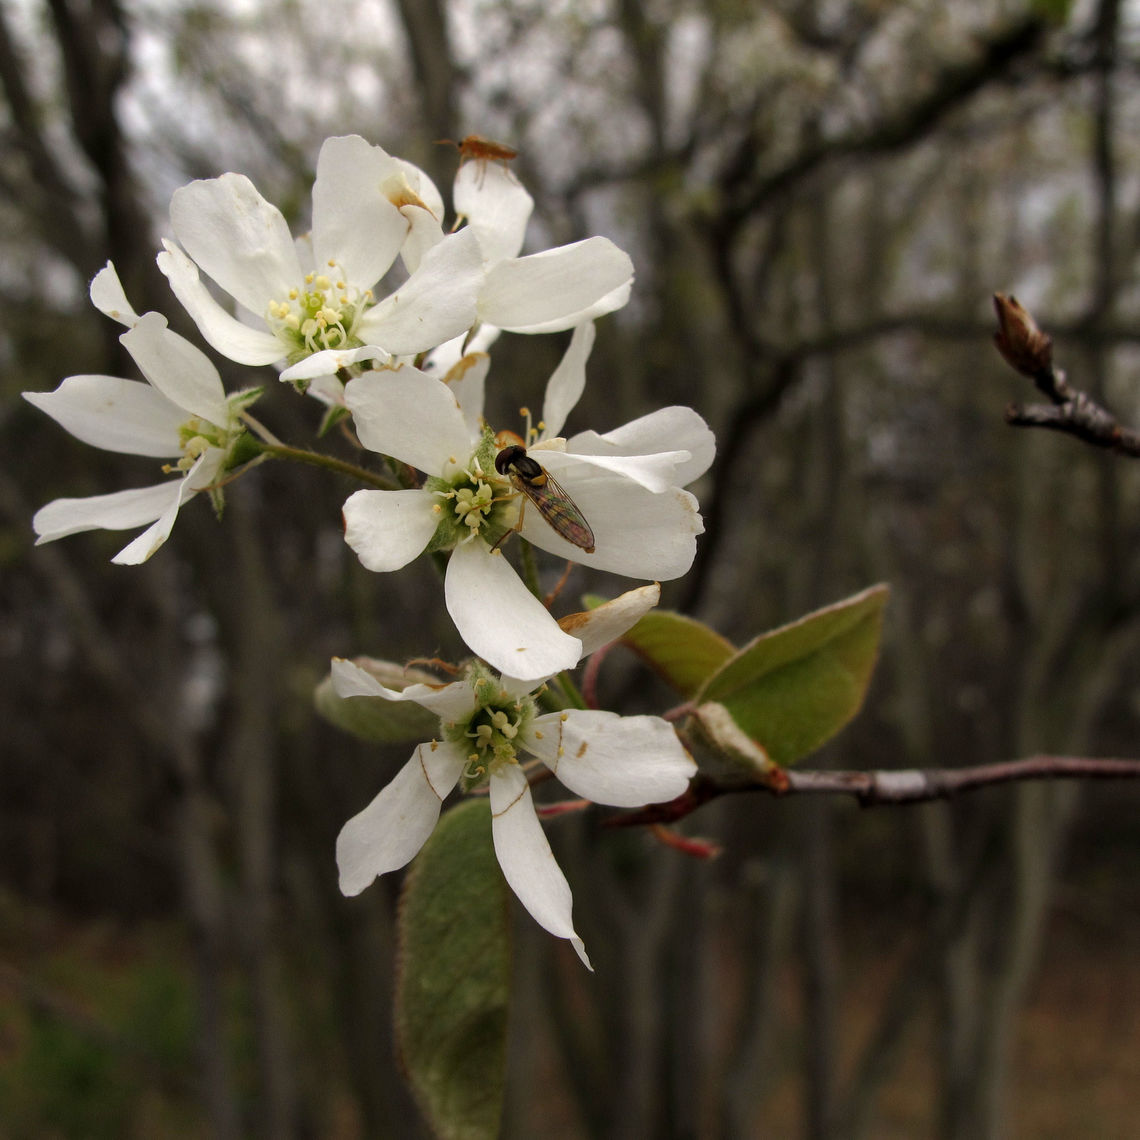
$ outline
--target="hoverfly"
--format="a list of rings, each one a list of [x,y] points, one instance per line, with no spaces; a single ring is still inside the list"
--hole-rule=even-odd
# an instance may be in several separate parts
[[[532,502],[552,529],[567,541],[588,553],[594,553],[595,542],[592,530],[573,500],[555,479],[519,445],[509,445],[495,456],[495,466],[499,474],[508,476],[514,488]],[[514,530],[521,529],[522,511]]]

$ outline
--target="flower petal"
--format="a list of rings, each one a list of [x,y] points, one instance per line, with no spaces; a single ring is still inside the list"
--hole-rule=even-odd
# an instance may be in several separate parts
[[[404,866],[417,854],[435,827],[443,801],[459,779],[466,761],[464,750],[446,741],[419,745],[411,758],[369,805],[345,824],[337,838],[336,855],[342,893],[349,897],[359,894],[378,876]]]
[[[483,279],[482,261],[475,235],[467,230],[448,236],[426,252],[418,268],[397,291],[364,314],[354,330],[361,340],[379,345],[394,355],[411,355],[428,350],[460,334],[476,321],[475,298]]]
[[[352,380],[345,386],[345,401],[354,418],[357,433],[365,447],[380,454],[391,456],[429,474],[441,475],[451,466],[464,466],[469,462],[473,440],[455,397],[446,384],[407,365],[394,369],[374,370]]]
[[[574,930],[572,918],[572,896],[569,886],[554,857],[548,841],[536,814],[525,775],[517,765],[509,764],[497,769],[490,777],[490,799],[494,848],[503,874],[512,890],[539,925],[556,936],[570,941],[583,964],[592,969],[582,941]]]
[[[448,611],[465,643],[499,672],[524,680],[544,678],[575,666],[581,655],[581,641],[564,633],[546,608],[529,591],[501,552],[494,552],[477,539],[454,548],[445,575],[445,598]]]
[[[695,497],[674,487],[655,494],[630,480],[555,452],[540,452],[542,465],[549,468],[591,527],[595,537],[595,553],[587,554],[560,537],[536,511],[526,510],[522,527],[522,536],[546,551],[593,568],[650,580],[663,581],[678,577],[689,570],[696,552],[696,536],[704,530]]]
[[[559,436],[567,417],[580,399],[586,380],[585,367],[595,340],[595,326],[591,321],[577,327],[562,359],[547,383],[542,412],[543,434],[546,438]]]
[[[282,371],[278,378],[284,382],[294,382],[300,380],[310,380],[322,377],[335,377],[337,370],[368,360],[378,360],[385,364],[390,358],[389,354],[375,346],[364,346],[345,350],[329,349],[314,353]]]
[[[230,414],[219,373],[204,353],[184,338],[169,330],[166,319],[161,314],[150,312],[141,317],[135,326],[120,336],[120,340],[151,385],[175,404],[213,424],[224,427],[228,425]]]
[[[267,329],[253,328],[234,317],[217,302],[201,280],[197,267],[176,244],[164,240],[164,252],[159,253],[156,260],[159,268],[167,278],[172,290],[207,342],[220,353],[235,362],[251,366],[272,364],[286,355],[286,346]]]
[[[410,227],[400,251],[404,265],[410,275],[419,268],[428,252],[441,242],[445,236],[438,217],[425,208],[411,203],[400,207],[400,212],[407,221]]]
[[[592,466],[620,476],[639,485],[650,492],[659,493],[680,485],[678,471],[687,466],[691,457],[688,451],[671,451],[641,455],[581,455],[569,452],[567,443],[558,439],[541,442],[534,450],[536,458],[546,467],[546,459],[542,453],[548,449],[559,451],[568,457],[564,460],[555,461],[565,464],[562,468],[563,474],[571,464]]]
[[[628,255],[605,237],[593,237],[580,242],[551,249],[526,257],[507,260],[491,267],[479,297],[479,317],[483,321],[511,331],[522,331],[541,325],[549,329],[580,323],[579,313],[613,291],[627,286],[633,276],[633,265]]]
[[[255,314],[264,315],[271,300],[284,300],[291,288],[301,287],[303,275],[288,225],[280,211],[261,196],[247,176],[228,172],[218,178],[191,182],[173,193],[170,210],[171,222],[178,242],[194,262],[226,292]]]
[[[438,501],[433,494],[422,489],[401,490],[363,490],[355,492],[346,500],[343,509],[346,542],[355,552],[366,569],[377,572],[393,571],[405,566],[423,552],[439,523],[439,515],[434,508]]]
[[[151,526],[115,555],[110,561],[122,565],[138,565],[152,557],[168,539],[182,504],[197,492],[191,480],[197,468],[208,457],[204,454],[186,476],[174,485],[175,492],[162,514]]]
[[[583,641],[583,658],[622,636],[659,602],[660,596],[660,586],[656,582],[626,592],[588,611],[568,615],[559,621],[560,628]]]
[[[657,716],[623,716],[603,710],[572,710],[535,717],[522,736],[523,746],[546,764],[566,788],[594,802],[624,808],[671,800],[684,793],[698,768],[679,741],[673,727]]]
[[[156,457],[174,457],[181,453],[179,430],[187,411],[178,407],[150,385],[143,382],[108,376],[81,375],[66,378],[52,393],[24,392],[24,398],[50,416],[74,436],[86,443],[110,451]]]
[[[642,455],[661,452],[684,450],[690,452],[690,458],[678,466],[675,481],[677,486],[685,486],[703,474],[712,463],[715,453],[715,437],[703,419],[691,407],[673,406],[660,409],[604,434],[588,431],[580,433],[567,440],[567,451],[581,455]]]
[[[469,226],[476,232],[485,262],[489,264],[517,256],[523,247],[526,227],[534,207],[534,200],[514,175],[501,164],[484,161],[462,163],[456,175],[453,188],[453,200],[457,215],[467,218]]]
[[[542,321],[527,325],[514,327],[510,331],[527,335],[551,333],[566,330],[595,319],[622,308],[628,303],[632,289],[632,280],[616,289],[611,291],[592,303],[580,309],[566,311],[546,321]]]
[[[485,382],[490,366],[490,356],[482,352],[465,354],[442,378],[456,399],[472,439],[477,439],[480,434],[483,417]]]
[[[360,696],[380,697],[391,701],[410,700],[435,713],[442,719],[454,720],[471,713],[475,704],[475,693],[468,681],[459,681],[440,686],[414,682],[399,690],[384,686],[375,675],[353,661],[334,657],[331,667],[331,675],[334,689],[341,698]]]
[[[125,296],[125,292],[112,262],[108,261],[105,267],[97,273],[90,286],[89,293],[92,303],[100,312],[130,328],[139,318]]]
[[[161,516],[178,493],[181,480],[168,480],[157,485],[83,498],[61,498],[48,503],[35,514],[31,523],[37,535],[37,546],[73,534],[95,529],[121,530],[153,522]]]
[[[312,194],[312,228],[314,257],[317,273],[328,273],[333,263],[351,286],[365,289],[376,283],[394,263],[409,229],[409,223],[383,191],[384,182],[399,170],[399,164],[381,148],[370,144],[358,135],[328,138],[321,147]]]

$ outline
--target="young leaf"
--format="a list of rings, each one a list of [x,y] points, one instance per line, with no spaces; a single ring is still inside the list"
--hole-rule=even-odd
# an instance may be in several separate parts
[[[669,611],[654,611],[646,614],[621,640],[640,655],[652,669],[684,697],[691,698],[699,691],[706,680],[732,658],[735,651],[733,645],[718,633],[695,619]]]
[[[493,1140],[498,1136],[505,1084],[507,1015],[510,975],[509,907],[506,886],[493,851],[489,805],[485,799],[470,799],[446,812],[413,864],[404,884],[399,917],[399,969],[396,999],[396,1031],[402,1062],[417,1100],[434,1133],[445,1140]]]
[[[775,765],[789,765],[821,746],[854,716],[862,703],[877,655],[888,588],[881,584],[761,636],[742,648],[715,673],[696,696],[696,703],[716,702],[725,707],[736,725],[761,746]]]

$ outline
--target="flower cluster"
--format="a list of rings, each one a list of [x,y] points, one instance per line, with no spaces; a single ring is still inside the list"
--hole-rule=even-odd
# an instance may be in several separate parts
[[[587,614],[562,622],[511,563],[510,536],[570,562],[656,584],[688,571],[702,525],[696,500],[686,489],[713,461],[713,434],[691,408],[668,407],[606,432],[562,432],[584,389],[596,318],[626,304],[634,276],[629,256],[603,236],[522,256],[533,200],[505,163],[461,163],[453,189],[456,223],[447,227],[443,197],[423,171],[356,136],[327,139],[317,161],[310,232],[295,238],[282,214],[240,173],[194,182],[175,192],[158,266],[208,346],[237,365],[274,367],[280,377],[350,419],[362,447],[408,477],[397,485],[360,467],[365,487],[350,495],[343,508],[346,542],[369,571],[396,571],[427,551],[445,560],[444,593],[448,613],[475,659],[453,684],[389,687],[347,660],[334,662],[333,683],[340,696],[417,702],[439,717],[439,738],[420,745],[403,771],[343,830],[336,850],[343,891],[355,895],[376,876],[404,865],[423,845],[451,788],[489,789],[495,847],[507,881],[539,923],[586,954],[571,922],[569,892],[532,808],[525,756],[544,763],[573,791],[597,802],[631,807],[681,794],[695,767],[671,728],[657,718],[554,706],[545,682],[626,629],[657,601],[658,586],[642,586]],[[167,460],[156,486],[47,504],[32,520],[40,543],[84,530],[148,527],[113,558],[135,564],[148,558],[166,541],[182,503],[205,490],[220,510],[224,484],[260,459],[293,455],[248,414],[261,386],[227,395],[214,364],[155,313],[136,314],[109,264],[90,285],[93,304],[128,330],[120,338],[145,380],[89,375],[68,377],[53,394],[24,393],[76,437],[101,448]],[[537,334],[573,330],[561,362],[548,380],[540,418],[511,431],[484,419],[484,389],[492,374],[489,351],[502,332]]]

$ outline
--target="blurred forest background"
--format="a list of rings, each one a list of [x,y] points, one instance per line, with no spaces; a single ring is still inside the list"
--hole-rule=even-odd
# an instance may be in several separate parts
[[[268,465],[234,486],[221,524],[195,499],[162,552],[140,569],[109,564],[125,537],[99,532],[33,550],[30,515],[47,500],[152,483],[147,462],[86,448],[18,397],[75,373],[135,374],[85,287],[111,257],[137,310],[156,308],[191,331],[153,262],[171,190],[190,179],[241,170],[303,230],[319,142],[354,131],[427,169],[447,194],[458,156],[434,141],[475,131],[518,147],[517,173],[538,201],[529,249],[601,232],[631,252],[638,270],[632,304],[601,322],[585,398],[568,427],[606,429],[671,402],[693,405],[718,432],[718,459],[699,491],[707,526],[695,569],[664,596],[739,642],[879,580],[892,585],[883,655],[862,716],[812,762],[839,768],[955,766],[1038,754],[1140,755],[1140,465],[1054,434],[1006,427],[1004,405],[1033,394],[993,351],[992,291],[1014,291],[1056,338],[1058,364],[1128,423],[1140,422],[1140,5],[1114,0],[772,0],[293,0],[5,0],[0,7],[0,439],[0,606],[0,1137],[417,1137],[422,1127],[399,1077],[390,1027],[397,875],[349,901],[337,891],[334,837],[407,757],[356,743],[314,718],[310,693],[334,654],[458,655],[437,584],[418,564],[395,576],[367,574],[343,542],[338,508],[351,487],[328,474]],[[948,803],[861,811],[849,801],[741,796],[705,807],[684,826],[725,845],[722,858],[704,864],[582,815],[549,827],[597,973],[520,914],[505,1137],[570,1138],[1128,1137],[1140,1118],[1140,787],[1056,783],[995,788]],[[565,338],[506,336],[495,349],[491,386],[505,413],[538,398]],[[321,408],[278,386],[257,411],[287,441],[310,443]],[[601,678],[631,708],[661,710],[667,697],[615,653]],[[621,588],[576,571],[571,591]],[[219,360],[231,388],[250,378]]]

